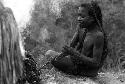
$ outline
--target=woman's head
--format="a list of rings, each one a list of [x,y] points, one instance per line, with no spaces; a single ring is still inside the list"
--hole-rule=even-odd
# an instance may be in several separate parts
[[[82,23],[82,19],[84,21],[86,17],[92,17],[90,18],[94,20],[94,23],[95,21],[98,25],[102,26],[102,15],[100,7],[98,6],[97,2],[93,2],[89,3],[85,3],[80,5],[78,11],[78,20],[81,20]]]

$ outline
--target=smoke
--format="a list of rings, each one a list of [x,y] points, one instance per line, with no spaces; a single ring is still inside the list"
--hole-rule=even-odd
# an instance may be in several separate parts
[[[66,3],[71,3],[75,5],[76,5],[80,4],[80,0],[49,0],[50,2],[50,6],[51,12],[60,17],[61,17],[61,11]],[[87,0],[82,0],[82,2],[86,1]],[[90,0],[88,0],[88,1],[89,1]]]
[[[11,8],[13,12],[18,25],[18,27],[22,27],[26,25],[25,24],[30,20],[31,14],[30,16],[30,11],[31,11],[34,4],[33,0],[4,0],[3,2],[5,6],[6,7],[7,7]]]

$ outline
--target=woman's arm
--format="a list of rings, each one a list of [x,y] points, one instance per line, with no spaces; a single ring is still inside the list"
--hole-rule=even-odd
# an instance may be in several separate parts
[[[101,35],[97,36],[97,37],[94,42],[93,53],[93,58],[88,57],[81,53],[77,52],[75,52],[73,56],[80,60],[81,61],[85,64],[89,65],[87,66],[91,66],[98,67],[100,64],[102,55],[104,42],[103,36],[99,36]]]
[[[77,60],[79,60],[80,63],[83,63],[88,65],[89,66],[98,67],[100,64],[102,54],[103,50],[104,40],[102,35],[98,35],[94,42],[93,52],[92,56],[93,54],[93,58],[88,57],[83,54],[84,53],[79,53],[79,52],[72,48],[73,49],[69,48],[68,50],[68,47],[64,49],[67,49],[67,53],[68,51],[72,57],[73,58]],[[85,52],[83,50],[85,49],[83,49],[82,52]]]
[[[78,32],[76,32],[73,37],[70,44],[70,47],[75,48],[76,44],[77,46],[78,40]]]

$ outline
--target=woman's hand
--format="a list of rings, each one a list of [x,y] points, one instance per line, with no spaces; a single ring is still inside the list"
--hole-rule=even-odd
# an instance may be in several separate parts
[[[62,51],[65,53],[72,55],[75,51],[76,50],[68,46],[64,46]]]

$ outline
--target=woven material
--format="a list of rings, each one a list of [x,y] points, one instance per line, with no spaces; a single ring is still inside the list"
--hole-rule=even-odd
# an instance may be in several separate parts
[[[11,9],[7,8],[2,7],[4,8],[2,9],[0,9],[1,14],[0,15],[0,46],[1,44],[0,49],[0,84],[15,84],[16,81],[21,74],[22,72],[22,62],[21,62],[22,60],[20,48],[19,43],[19,34],[17,26],[17,24],[14,17],[12,12]]]

